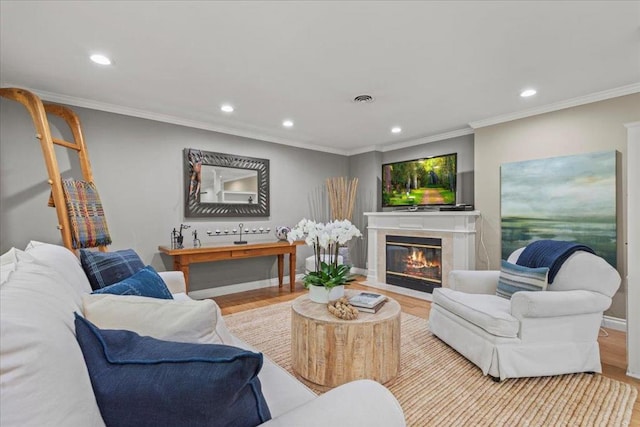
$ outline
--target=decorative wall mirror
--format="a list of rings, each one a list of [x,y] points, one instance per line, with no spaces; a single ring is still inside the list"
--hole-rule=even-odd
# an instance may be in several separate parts
[[[269,216],[269,160],[184,148],[185,189],[185,217],[246,217]]]

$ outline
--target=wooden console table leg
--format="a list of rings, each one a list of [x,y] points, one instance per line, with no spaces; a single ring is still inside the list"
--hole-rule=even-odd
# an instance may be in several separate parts
[[[296,258],[296,248],[294,247],[293,251],[290,253],[289,258],[289,264],[290,272],[289,270],[290,280],[290,292],[293,292],[295,289],[295,280]]]
[[[174,270],[177,271],[182,271],[185,281],[185,292],[188,296],[189,288],[189,263],[183,264],[180,259],[180,256],[174,256]]]
[[[284,259],[284,254],[279,254],[277,255],[278,259],[278,273],[279,287],[281,288],[283,285],[283,279]]]

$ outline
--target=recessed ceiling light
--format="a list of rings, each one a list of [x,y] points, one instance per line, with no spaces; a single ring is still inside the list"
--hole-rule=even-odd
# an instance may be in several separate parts
[[[289,127],[287,128],[293,127],[293,122],[290,120],[284,120],[282,123],[282,125],[285,127]]]
[[[391,129],[391,132],[397,134],[397,133],[401,133],[402,130],[401,127],[396,126]]]
[[[232,106],[228,104],[223,104],[220,109],[224,112],[229,113],[233,112],[234,110],[233,106]]]
[[[534,95],[538,92],[536,90],[532,89],[525,89],[527,90],[523,90],[520,94],[521,97],[529,97]]]
[[[110,59],[104,55],[98,54],[94,54],[90,56],[90,59],[95,63],[102,65],[109,65],[112,63]]]

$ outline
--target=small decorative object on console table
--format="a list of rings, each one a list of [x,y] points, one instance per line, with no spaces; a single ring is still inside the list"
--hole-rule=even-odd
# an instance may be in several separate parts
[[[287,240],[287,236],[290,231],[290,227],[284,226],[279,226],[275,228],[275,236],[280,240]]]
[[[232,229],[230,234],[228,229],[225,229],[223,235],[239,235],[239,240],[232,242],[235,244],[247,244],[247,241],[242,239],[243,233],[243,229],[244,231],[245,237],[250,234],[250,230],[254,234],[258,233],[261,234],[270,232],[270,228],[263,229],[265,228],[261,227],[258,229],[254,228],[251,230],[242,223],[238,223],[239,234],[237,229]],[[216,229],[215,232],[208,230],[206,232],[208,236],[213,237],[222,235],[220,229]]]
[[[340,221],[336,220],[326,224],[304,219],[288,232],[287,239],[292,245],[295,241],[304,239],[306,244],[313,247],[315,262],[315,270],[308,273],[303,279],[304,286],[310,290],[309,296],[312,301],[320,303],[327,303],[331,300],[336,300],[344,295],[344,285],[354,279],[350,272],[351,265],[338,265],[338,253],[340,245],[344,245],[354,237],[361,237],[360,231],[348,220]]]
[[[190,228],[190,225],[180,224],[179,231],[174,228],[171,233],[171,249],[180,249],[184,248],[183,244],[184,238],[183,234],[183,230]],[[198,237],[194,237],[194,241]]]

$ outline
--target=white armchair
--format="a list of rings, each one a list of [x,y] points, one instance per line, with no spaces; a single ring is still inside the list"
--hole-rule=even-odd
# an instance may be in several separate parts
[[[480,368],[484,374],[498,379],[555,375],[582,372],[601,372],[599,348],[597,339],[604,311],[608,309],[621,281],[619,273],[603,259],[586,251],[579,251],[572,254],[563,264],[552,282],[544,292],[521,291],[514,293],[510,300],[495,296],[500,271],[452,271],[449,278],[449,288],[434,289],[428,328],[438,337]],[[515,264],[522,251],[523,247],[512,254],[507,261]]]

